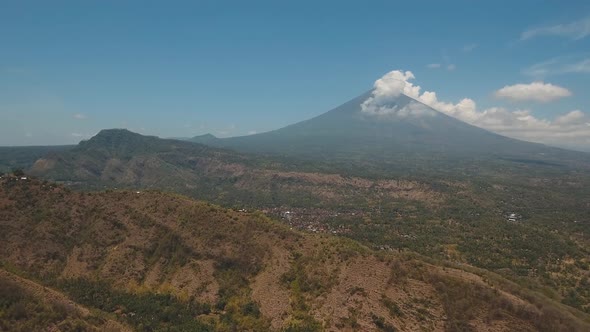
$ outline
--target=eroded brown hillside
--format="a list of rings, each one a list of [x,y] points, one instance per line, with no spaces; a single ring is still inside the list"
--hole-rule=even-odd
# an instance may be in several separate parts
[[[489,331],[582,331],[588,329],[584,314],[518,288],[496,276],[476,274],[426,261],[413,254],[377,253],[349,240],[327,236],[298,233],[268,219],[260,213],[247,213],[230,210],[184,197],[153,191],[111,191],[96,193],[75,192],[49,182],[6,176],[0,180],[0,258],[3,268],[62,292],[73,300],[137,330],[231,330],[346,331],[468,330]]]

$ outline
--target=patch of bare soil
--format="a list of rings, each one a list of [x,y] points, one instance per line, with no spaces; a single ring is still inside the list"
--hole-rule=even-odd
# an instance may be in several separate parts
[[[393,285],[386,290],[382,302],[387,305],[390,313],[394,318],[395,325],[401,330],[406,331],[445,331],[444,324],[446,316],[441,302],[436,291],[433,286],[420,280],[411,279],[407,279]]]
[[[284,321],[290,310],[290,302],[289,304],[290,295],[289,290],[281,284],[281,276],[285,274],[290,268],[290,263],[289,261],[290,253],[286,250],[278,246],[273,248],[270,257],[266,262],[265,268],[256,276],[251,285],[252,291],[252,299],[260,304],[260,309],[263,315],[271,319],[271,327],[278,331],[283,325]]]
[[[75,247],[70,254],[67,259],[66,264],[61,274],[61,278],[71,278],[86,277],[90,275],[90,270],[88,264],[86,260],[81,258],[83,255],[83,249],[79,247]]]
[[[175,294],[182,298],[192,296],[199,301],[212,304],[216,302],[219,288],[218,283],[213,274],[215,270],[214,265],[214,261],[210,260],[204,260],[200,261],[192,261],[174,272],[170,279],[170,285]]]
[[[41,158],[36,161],[33,165],[31,169],[32,172],[43,172],[47,171],[51,169],[55,166],[57,160],[53,159],[47,159]]]

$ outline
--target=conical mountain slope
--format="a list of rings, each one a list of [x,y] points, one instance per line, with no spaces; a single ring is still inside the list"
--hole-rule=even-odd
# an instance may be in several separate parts
[[[392,112],[385,114],[373,114],[363,111],[362,103],[372,95],[369,91],[317,117],[276,130],[254,135],[203,141],[200,137],[194,137],[192,141],[250,152],[259,152],[311,157],[318,156],[331,158],[338,157],[355,159],[361,157],[383,158],[429,154],[439,154],[451,156],[498,155],[517,155],[556,152],[561,150],[534,143],[525,142],[505,137],[471,125],[437,111],[403,94],[385,106]]]

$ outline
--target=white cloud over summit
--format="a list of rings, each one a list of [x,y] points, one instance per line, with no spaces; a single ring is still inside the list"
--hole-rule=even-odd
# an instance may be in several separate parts
[[[531,101],[545,103],[562,98],[571,96],[572,94],[568,89],[548,83],[540,82],[535,82],[528,84],[517,84],[503,87],[495,92],[494,97],[518,102],[527,101]]]
[[[483,110],[479,110],[475,101],[469,98],[465,98],[456,103],[440,101],[435,92],[429,91],[421,92],[421,87],[409,81],[416,79],[411,71],[404,72],[395,70],[386,74],[375,82],[372,95],[361,104],[362,112],[368,115],[399,115],[403,116],[429,114],[427,110],[415,105],[411,107],[420,110],[415,112],[411,109],[400,109],[391,106],[397,97],[404,94],[417,100],[441,112],[476,126],[510,137],[531,141],[555,145],[579,148],[590,148],[590,116],[579,110],[574,110],[551,120],[536,117],[531,110],[525,109],[510,110],[502,107],[493,107]]]
[[[361,109],[363,113],[376,116],[395,116],[404,117],[411,116],[434,115],[435,113],[430,109],[419,103],[411,102],[407,105],[400,107],[393,102],[401,95],[404,94],[410,96],[414,96],[419,93],[420,87],[408,82],[414,78],[413,72],[408,71],[404,72],[400,71],[391,71],[379,79],[374,84],[374,89],[371,96],[361,104]]]

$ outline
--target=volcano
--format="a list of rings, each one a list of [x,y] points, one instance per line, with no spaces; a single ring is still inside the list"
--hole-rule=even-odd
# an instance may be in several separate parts
[[[371,90],[319,116],[276,130],[247,136],[224,138],[213,138],[209,135],[198,136],[189,140],[194,142],[246,152],[268,153],[296,157],[335,159],[392,160],[411,157],[434,156],[438,158],[472,158],[484,156],[516,157],[521,158],[557,156],[571,153],[565,150],[506,137],[469,124],[442,113],[406,95],[402,94],[386,104],[387,113],[368,113],[363,108],[363,104],[372,94]]]

